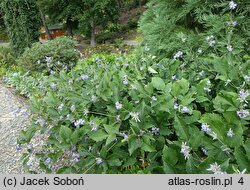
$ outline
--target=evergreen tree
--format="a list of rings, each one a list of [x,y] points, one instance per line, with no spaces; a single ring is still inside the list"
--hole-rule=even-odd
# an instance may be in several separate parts
[[[248,29],[250,22],[250,1],[248,0],[234,1],[236,2],[224,0],[223,1],[211,0],[178,0],[174,1],[170,0],[151,0],[148,4],[148,10],[145,12],[140,21],[140,29],[143,33],[145,37],[145,42],[154,54],[164,56],[172,56],[179,51],[194,51],[201,50],[213,51],[215,46],[219,49],[221,54],[233,48],[237,52],[249,51],[250,36],[250,32]]]
[[[39,35],[40,20],[38,14],[39,12],[35,3],[33,0],[3,0],[2,3],[2,8],[4,12],[5,26],[6,24],[11,45],[17,56],[21,55],[24,51],[26,47],[30,47],[34,42],[38,41]]]

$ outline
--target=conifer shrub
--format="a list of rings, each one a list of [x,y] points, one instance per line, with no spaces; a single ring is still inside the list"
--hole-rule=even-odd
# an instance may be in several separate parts
[[[140,31],[144,34],[145,40],[145,44],[151,49],[151,53],[162,57],[173,56],[178,50],[195,52],[199,49],[203,51],[211,52],[223,55],[230,47],[234,49],[234,52],[240,55],[244,54],[245,52],[249,53],[250,31],[247,29],[250,23],[250,10],[249,12],[250,2],[246,0],[234,2],[225,0],[221,1],[213,0],[180,0],[176,1],[168,0],[151,0],[148,4],[148,8],[140,20]]]
[[[36,42],[38,41],[39,33],[39,29],[41,25],[41,24],[38,12],[38,8],[35,2],[31,0],[11,0],[13,1],[6,0],[2,0],[0,4],[1,7],[4,14],[5,26],[6,26],[8,35],[10,40],[10,44],[14,52],[16,57],[18,57],[24,52],[25,48],[30,47],[31,47],[32,43]]]

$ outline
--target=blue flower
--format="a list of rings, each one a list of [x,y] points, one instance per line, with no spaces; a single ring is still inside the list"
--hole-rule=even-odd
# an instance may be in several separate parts
[[[233,10],[237,7],[237,5],[234,1],[230,1],[229,3],[229,7],[232,11]]]
[[[47,158],[44,162],[46,165],[50,164],[51,160],[51,158]]]

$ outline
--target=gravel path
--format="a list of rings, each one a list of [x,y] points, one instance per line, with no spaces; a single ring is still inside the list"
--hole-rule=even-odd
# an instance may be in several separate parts
[[[28,113],[27,108],[21,100],[21,99],[12,93],[11,90],[5,87],[0,83],[0,174],[14,174],[23,173],[23,170],[19,161],[21,156],[21,152],[16,152],[16,140],[21,130],[25,128],[28,123]]]

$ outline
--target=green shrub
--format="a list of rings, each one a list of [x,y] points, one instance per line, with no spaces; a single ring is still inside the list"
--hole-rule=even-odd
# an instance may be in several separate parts
[[[250,23],[250,10],[249,12],[250,1],[246,0],[236,1],[236,8],[232,2],[231,8],[228,0],[219,1],[215,0],[195,0],[191,1],[181,0],[176,1],[168,0],[150,0],[148,4],[148,8],[141,18],[140,23],[140,31],[144,34],[145,43],[153,54],[163,57],[172,56],[178,51],[191,51],[196,52],[199,48],[204,51],[216,53],[222,55],[227,51],[227,47],[232,47],[237,52],[243,52],[238,56],[243,56],[245,51],[249,54],[250,33],[247,28]],[[227,35],[231,33],[233,35]]]
[[[20,58],[18,60],[18,65],[30,71],[41,71],[50,72],[52,73],[61,71],[63,69],[68,70],[73,67],[74,67],[80,56],[79,52],[75,49],[76,45],[76,41],[73,40],[67,37],[59,37],[55,39],[44,43],[34,43],[31,48],[27,48]]]
[[[134,29],[138,27],[138,21],[137,20],[129,19],[127,24],[128,28],[133,29]]]
[[[115,32],[108,31],[104,31],[104,32],[97,34],[96,39],[97,43],[101,44],[99,43],[104,43],[110,41],[108,42],[112,41],[113,37],[114,39],[115,33]]]
[[[15,56],[18,57],[24,52],[25,48],[30,47],[31,47],[32,43],[37,42],[39,37],[39,28],[41,27],[41,23],[38,8],[36,2],[29,0],[11,0],[13,1],[6,0],[2,0],[1,3],[1,11],[3,11],[4,15],[4,19],[10,41],[11,48],[12,48],[15,53]]]
[[[23,73],[25,72],[16,71],[18,72],[9,71],[11,72],[7,72],[4,78],[5,83],[10,86],[15,88],[17,92],[21,95],[25,97],[30,97],[31,95],[31,94],[35,97],[40,97],[43,93],[44,88],[41,88],[41,84],[40,82],[42,78],[44,78],[43,74],[41,73],[34,73],[33,71],[32,76],[29,72]]]
[[[9,69],[14,70],[15,70],[16,63],[14,54],[12,50],[10,49],[12,48],[0,46],[0,76],[3,76]]]
[[[6,29],[0,27],[0,42],[4,42],[8,41],[8,36],[6,30]]]

